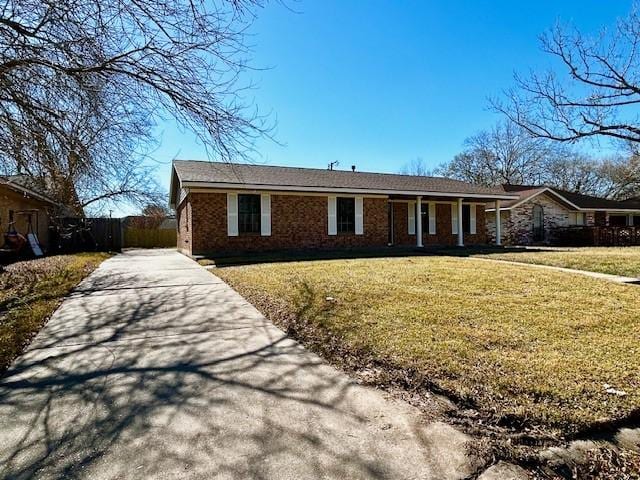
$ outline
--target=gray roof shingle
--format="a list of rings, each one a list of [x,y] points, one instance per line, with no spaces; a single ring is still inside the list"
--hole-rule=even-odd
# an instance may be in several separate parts
[[[500,188],[489,188],[447,178],[336,170],[258,165],[252,164],[237,164],[203,161],[175,160],[173,166],[181,185],[198,183],[237,184],[244,184],[268,187],[292,187],[330,189],[346,189],[397,192],[413,192],[417,194],[429,192],[468,195],[486,195],[491,198],[495,196],[510,196]]]
[[[569,202],[566,206],[570,209],[574,205],[581,209],[626,210],[640,209],[640,202],[631,200],[623,201],[612,200],[568,191],[554,187],[520,185],[503,185],[504,191],[509,193],[518,195],[518,199],[503,202],[502,207],[509,208],[526,200],[548,189],[556,194],[555,199],[560,201],[565,205],[564,199]],[[493,208],[493,205],[488,205],[489,210]]]

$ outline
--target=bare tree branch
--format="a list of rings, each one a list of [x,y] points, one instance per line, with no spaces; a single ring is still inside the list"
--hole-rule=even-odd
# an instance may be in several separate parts
[[[611,33],[606,31],[595,37],[588,37],[573,29],[559,25],[541,37],[542,50],[558,60],[565,75],[561,81],[552,70],[541,75],[532,72],[528,77],[515,76],[516,87],[505,92],[504,98],[491,100],[493,107],[533,136],[561,142],[573,142],[585,138],[607,138],[617,141],[640,143],[640,119],[637,106],[640,102],[640,19],[636,6],[627,18],[619,21]]]
[[[148,203],[142,196],[144,190],[156,200],[150,169],[145,166],[145,156],[154,148],[154,140],[150,133],[159,120],[172,115],[182,126],[194,131],[217,159],[228,160],[249,155],[258,136],[270,135],[270,127],[243,96],[250,85],[241,83],[242,73],[249,67],[247,62],[246,29],[252,19],[252,10],[263,3],[259,0],[7,0],[0,12],[0,153],[3,171],[38,176],[61,201],[67,202],[80,211],[83,207],[118,198]]]

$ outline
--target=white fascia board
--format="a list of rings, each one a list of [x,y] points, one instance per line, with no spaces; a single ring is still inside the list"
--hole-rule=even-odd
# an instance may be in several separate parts
[[[544,193],[550,193],[561,199],[564,202],[573,207],[577,210],[582,210],[582,209],[559,194],[550,188],[547,187],[542,190],[516,203],[510,207],[506,208],[501,208],[501,210],[513,209],[523,204]]]
[[[306,187],[282,185],[271,185],[220,183],[198,182],[182,182],[183,187],[195,187],[217,189],[252,190],[272,191],[311,192],[337,194],[339,193],[352,194],[395,195],[430,196],[460,198],[458,197],[509,200],[513,200],[518,198],[517,196],[497,194],[466,193],[458,192],[409,191],[364,189],[360,188],[338,188],[316,187]]]
[[[586,209],[580,209],[583,211],[600,211],[612,213],[614,214],[619,213],[633,213],[635,212],[640,213],[640,209],[621,209],[599,208],[592,208]]]
[[[171,202],[171,197],[174,191],[176,192],[176,200],[178,196],[178,192],[182,187],[182,182],[179,174],[173,163],[172,164],[171,171],[170,188],[169,192],[170,196],[169,206],[175,210],[182,202],[184,198],[179,202],[175,201]],[[177,190],[174,190],[174,173],[178,180]]]
[[[582,209],[559,194],[550,188],[546,186],[545,188],[534,194],[523,199],[508,207],[501,207],[500,209],[501,211],[513,209],[529,201],[542,194],[546,193],[550,193],[561,199],[563,201],[577,210],[594,210],[592,209]],[[495,211],[495,208],[489,208],[484,211],[489,212]]]

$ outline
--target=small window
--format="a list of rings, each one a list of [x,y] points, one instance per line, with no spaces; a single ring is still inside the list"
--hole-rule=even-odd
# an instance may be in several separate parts
[[[261,231],[261,222],[260,195],[252,195],[240,194],[238,197],[238,233],[254,233],[259,234]]]
[[[577,212],[576,215],[576,225],[581,226],[585,225],[585,214],[582,212]]]
[[[337,233],[355,233],[355,198],[337,197]]]
[[[463,233],[468,234],[471,232],[471,209],[470,205],[464,205],[463,203],[462,209],[463,229]]]

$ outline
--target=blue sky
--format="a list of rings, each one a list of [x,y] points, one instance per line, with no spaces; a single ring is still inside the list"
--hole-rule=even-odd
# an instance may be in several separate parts
[[[491,126],[500,118],[488,109],[487,98],[512,85],[513,73],[555,66],[539,48],[538,36],[558,21],[570,22],[584,32],[596,32],[628,13],[632,2],[583,0],[579,1],[445,1],[284,0],[288,6],[273,1],[260,11],[251,31],[254,47],[253,66],[270,68],[249,73],[247,77],[258,85],[251,95],[262,113],[270,112],[277,122],[276,137],[282,145],[266,140],[258,141],[256,161],[270,164],[326,168],[329,161],[340,160],[340,169],[355,164],[359,170],[396,172],[408,161],[420,157],[432,167],[450,159],[461,150],[464,139],[480,130]],[[158,165],[157,178],[167,188],[172,158],[206,159],[206,152],[194,136],[169,121],[158,126],[160,146],[154,154]]]

